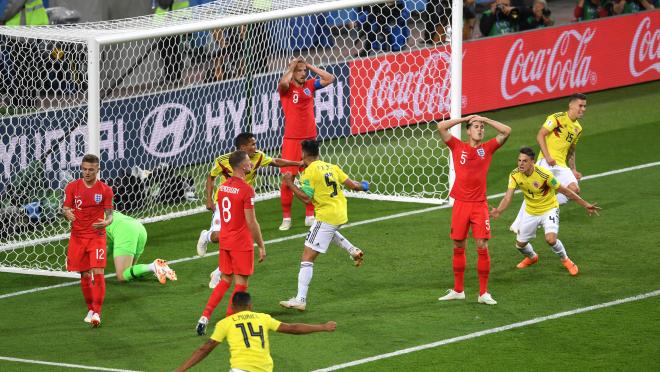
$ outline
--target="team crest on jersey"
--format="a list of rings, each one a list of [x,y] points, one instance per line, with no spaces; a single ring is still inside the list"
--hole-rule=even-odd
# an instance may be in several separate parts
[[[311,96],[311,92],[309,88],[305,88],[303,91],[306,96]]]
[[[540,186],[540,185],[536,180],[535,182],[534,180],[533,185],[535,188],[539,188]]]
[[[102,201],[102,195],[100,194],[94,194],[94,201],[95,201],[97,205],[98,204]]]
[[[485,150],[482,148],[478,148],[477,150],[477,154],[481,157],[483,158],[485,155]]]

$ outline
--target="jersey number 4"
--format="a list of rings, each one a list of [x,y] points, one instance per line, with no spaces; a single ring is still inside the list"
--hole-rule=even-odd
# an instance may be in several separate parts
[[[249,341],[248,330],[250,336],[255,337],[260,337],[262,349],[265,347],[265,340],[263,328],[260,324],[257,332],[256,333],[251,322],[245,323],[239,323],[234,325],[241,330],[243,337],[245,345],[248,348],[252,347]],[[247,323],[247,329],[245,328]]]

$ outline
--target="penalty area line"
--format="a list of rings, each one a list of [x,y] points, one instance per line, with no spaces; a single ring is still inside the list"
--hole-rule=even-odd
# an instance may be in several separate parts
[[[370,219],[349,223],[342,226],[342,229],[394,219],[419,214],[450,208],[449,204],[444,205],[429,207]],[[581,181],[600,178],[608,176],[651,167],[659,166],[660,162],[652,162],[635,166],[604,172],[583,177]],[[55,285],[41,287],[0,295],[0,300],[6,298],[52,289],[74,285],[79,283],[79,281],[74,281]],[[264,242],[266,244],[274,244],[307,236],[306,232],[269,240]],[[180,263],[200,259],[209,256],[218,255],[218,252],[211,252],[203,257],[197,256],[180,258],[173,260],[168,260],[169,264]],[[495,199],[504,196],[504,192],[486,197],[489,199]],[[107,274],[106,278],[117,276],[114,274]]]
[[[37,360],[25,359],[9,357],[0,356],[0,361],[4,361],[21,363],[34,364],[53,366],[61,367],[82,369],[100,371],[128,372],[140,372],[138,371],[119,369],[101,367],[81,365],[64,363],[50,362]]]
[[[404,349],[357,360],[320,369],[315,370],[312,372],[327,372],[355,366],[402,355],[455,343],[510,330],[524,327],[555,319],[561,318],[614,306],[646,299],[660,295],[660,289],[650,292],[630,297],[590,306],[553,314],[503,326],[484,330],[464,335]]]

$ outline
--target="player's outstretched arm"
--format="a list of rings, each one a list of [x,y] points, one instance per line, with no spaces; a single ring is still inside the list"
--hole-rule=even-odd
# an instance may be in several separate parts
[[[451,132],[450,134],[449,129],[458,124],[471,120],[476,115],[468,115],[470,116],[454,119],[450,119],[442,121],[437,124],[438,129],[441,137],[444,142],[448,142],[452,137]]]
[[[510,127],[502,123],[495,120],[480,116],[475,116],[469,121],[480,121],[494,128],[498,133],[496,137],[497,142],[501,145],[505,143],[510,135],[511,131]]]
[[[281,78],[278,84],[278,89],[283,93],[287,92],[289,89],[291,79],[292,79],[295,68],[298,62],[303,62],[303,60],[300,56],[291,60],[287,69]]]
[[[351,179],[346,179],[343,184],[349,189],[350,189],[354,191],[369,191],[370,184],[368,181],[364,181],[358,182]]]
[[[279,167],[284,167],[295,166],[300,167],[304,165],[305,164],[301,161],[294,161],[285,159],[277,158],[273,158],[271,163],[269,164],[270,166]]]
[[[515,189],[507,189],[507,191],[504,196],[497,208],[491,208],[490,214],[494,220],[495,219],[498,218],[508,207],[510,204],[512,200]]]
[[[293,179],[293,174],[286,172],[283,176],[283,181],[292,191],[296,197],[304,203],[307,204],[312,202],[312,198],[309,196],[302,190],[294,184]]]
[[[547,163],[551,166],[555,166],[556,162],[552,156],[551,156],[547,147],[546,140],[547,135],[551,132],[544,126],[542,126],[536,136],[536,140],[539,145],[545,159]]]
[[[311,71],[320,76],[320,83],[322,87],[325,87],[335,81],[335,76],[332,74],[309,63],[306,63],[306,67]]]
[[[595,204],[597,203],[590,203],[581,198],[580,196],[570,189],[561,185],[557,190],[558,191],[565,195],[570,199],[576,202],[580,205],[585,208],[585,209],[590,216],[594,214],[599,215],[598,211],[602,209]]]
[[[259,223],[258,223],[254,209],[245,209],[244,211],[246,222],[254,240],[257,245],[259,249],[259,262],[263,262],[266,256],[266,252],[264,243],[261,232]]]
[[[214,211],[215,207],[213,199],[213,192],[215,184],[215,178],[217,177],[211,177],[213,176],[209,175],[208,174],[205,186],[206,204],[206,208],[210,211]]]
[[[176,372],[180,372],[185,371],[192,367],[204,359],[219,343],[211,339],[210,339],[193,353],[191,357],[178,368],[177,367]]]
[[[320,324],[287,323],[281,323],[276,332],[282,333],[295,334],[305,334],[317,332],[333,332],[336,328],[336,322],[332,321],[328,321],[328,322]]]

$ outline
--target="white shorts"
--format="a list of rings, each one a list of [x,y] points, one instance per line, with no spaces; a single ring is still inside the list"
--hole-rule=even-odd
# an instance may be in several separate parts
[[[219,232],[221,229],[221,217],[216,203],[213,215],[210,228],[209,231],[214,232]]]
[[[305,240],[305,245],[315,251],[321,253],[326,253],[328,249],[330,243],[331,243],[336,231],[338,230],[340,226],[328,224],[324,222],[319,221],[315,221],[315,223],[311,226],[309,231]]]
[[[565,187],[572,183],[578,184],[577,180],[571,169],[560,165],[550,166],[544,158],[537,160],[536,165],[543,167],[551,171],[560,184]]]
[[[543,226],[545,234],[552,233],[558,233],[559,227],[559,208],[554,208],[541,215],[537,216],[535,215],[531,215],[524,210],[523,213],[518,230],[517,241],[522,242],[528,242],[532,240],[536,237],[536,231],[539,226]]]

